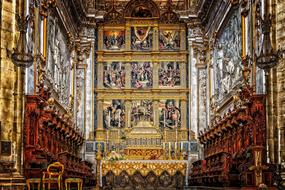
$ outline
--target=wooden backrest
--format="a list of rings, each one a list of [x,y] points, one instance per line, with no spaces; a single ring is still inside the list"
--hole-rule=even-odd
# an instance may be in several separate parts
[[[62,174],[63,176],[64,170],[64,165],[59,162],[55,162],[51,164],[50,164],[47,169],[47,172],[44,172],[44,174],[43,178],[47,178],[47,175],[49,179],[50,178],[56,177],[61,178]]]

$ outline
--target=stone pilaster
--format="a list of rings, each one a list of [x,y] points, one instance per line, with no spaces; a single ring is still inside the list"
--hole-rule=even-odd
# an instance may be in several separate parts
[[[156,89],[159,87],[159,78],[158,71],[160,66],[159,64],[161,63],[157,62],[153,62],[153,88]]]
[[[181,85],[182,88],[186,88],[187,86],[187,66],[186,68],[187,63],[183,62],[181,62],[180,65],[180,71]]]
[[[158,34],[159,36],[158,28],[159,27],[155,26],[153,28],[153,51],[158,51],[159,49],[159,43],[158,45],[159,42],[158,37],[159,39]]]
[[[126,42],[125,41],[126,45],[126,49],[125,47],[126,51],[130,51],[131,49],[131,28],[128,22],[126,26],[125,36]]]
[[[186,49],[186,32],[184,28],[180,30],[180,49],[183,51],[187,50]]]
[[[159,107],[159,100],[154,100],[153,103],[154,118],[154,125],[155,127],[159,127],[159,116],[160,112]]]
[[[125,80],[125,87],[126,89],[130,89],[131,87],[131,77],[132,67],[130,62],[126,62],[125,64],[124,62],[125,68],[125,73],[126,71]]]
[[[100,89],[104,88],[103,84],[104,80],[104,75],[103,77],[104,69],[104,63],[100,62],[98,62],[97,65],[97,75],[98,79],[97,77],[98,84],[97,84],[99,89]]]
[[[103,100],[97,100],[97,122],[96,137],[96,141],[105,140],[105,136],[103,126]]]
[[[125,120],[126,126],[124,127],[129,128],[131,127],[131,109],[132,109],[131,107],[132,105],[130,100],[126,100],[125,103],[125,111],[126,115]]]
[[[103,50],[103,37],[104,33],[103,35],[104,32],[102,27],[101,26],[98,30],[98,50],[101,51]]]

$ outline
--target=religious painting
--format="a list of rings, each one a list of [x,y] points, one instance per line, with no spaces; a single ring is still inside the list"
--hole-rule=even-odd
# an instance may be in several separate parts
[[[180,32],[176,30],[160,30],[159,35],[159,40],[160,50],[173,51],[179,50],[180,48]]]
[[[118,128],[123,128],[125,125],[125,108],[124,101],[120,100],[105,100],[103,106],[103,125],[105,129]]]
[[[152,63],[148,62],[134,62],[132,63],[131,80],[131,87],[134,88],[140,89],[143,88],[151,88],[153,84],[153,74],[152,70],[153,66]]]
[[[10,156],[12,152],[12,145],[11,141],[1,141],[1,142],[0,146],[1,145],[0,149],[1,147],[1,152],[0,152],[1,154],[0,155],[6,156]]]
[[[180,86],[180,71],[179,64],[175,62],[162,62],[161,64],[160,62],[159,75],[159,86],[164,87],[169,87]]]
[[[121,50],[125,48],[125,31],[123,30],[118,30],[116,31],[104,31],[103,36],[104,49],[107,50]]]
[[[240,16],[237,9],[230,17],[226,23],[219,36],[214,48],[214,53],[213,60],[214,58],[215,82],[215,88],[217,96],[217,101],[221,101],[235,88],[241,83],[242,79],[242,72],[241,74],[242,69],[241,62],[242,62],[241,55],[241,29],[240,27],[241,23]]]
[[[113,62],[111,63],[105,63],[104,65],[103,80],[103,84],[105,88],[109,88],[120,89],[125,87],[125,68],[122,62]]]
[[[180,101],[176,100],[161,100],[159,101],[160,119],[160,127],[163,128],[168,128],[172,129],[180,127],[181,123],[181,116]]]
[[[131,120],[132,126],[136,126],[139,122],[145,122],[143,121],[149,122],[153,122],[153,105],[151,100],[139,100],[137,101],[132,101],[131,116]]]
[[[131,30],[131,49],[134,50],[144,51],[148,51],[152,50],[152,44],[153,36],[152,27],[132,27]]]
[[[152,17],[152,14],[150,10],[145,7],[141,6],[136,7],[132,12],[131,15],[133,17],[142,17],[140,18]]]
[[[197,152],[198,150],[198,145],[196,141],[191,141],[190,144],[190,151],[193,152]]]
[[[86,142],[86,152],[93,152],[94,150],[94,143],[92,142]]]

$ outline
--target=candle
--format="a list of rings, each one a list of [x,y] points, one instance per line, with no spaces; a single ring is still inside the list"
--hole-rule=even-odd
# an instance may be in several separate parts
[[[120,117],[121,113],[121,110],[119,108],[119,112],[118,117],[119,115],[118,121],[119,119],[118,124],[119,129],[120,127],[120,121],[121,117],[120,119],[121,115]]]
[[[164,115],[163,120],[164,118],[163,123],[165,129],[166,116],[166,111],[164,107],[163,113],[164,111]]]
[[[111,127],[110,122],[111,124],[111,110],[109,110],[109,114],[108,123],[108,127]]]

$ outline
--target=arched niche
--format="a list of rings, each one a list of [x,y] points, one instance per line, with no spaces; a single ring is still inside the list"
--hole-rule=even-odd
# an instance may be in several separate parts
[[[126,6],[124,16],[127,18],[132,18],[130,17],[137,18],[158,18],[160,13],[159,14],[159,9],[156,3],[151,0],[131,0]]]

